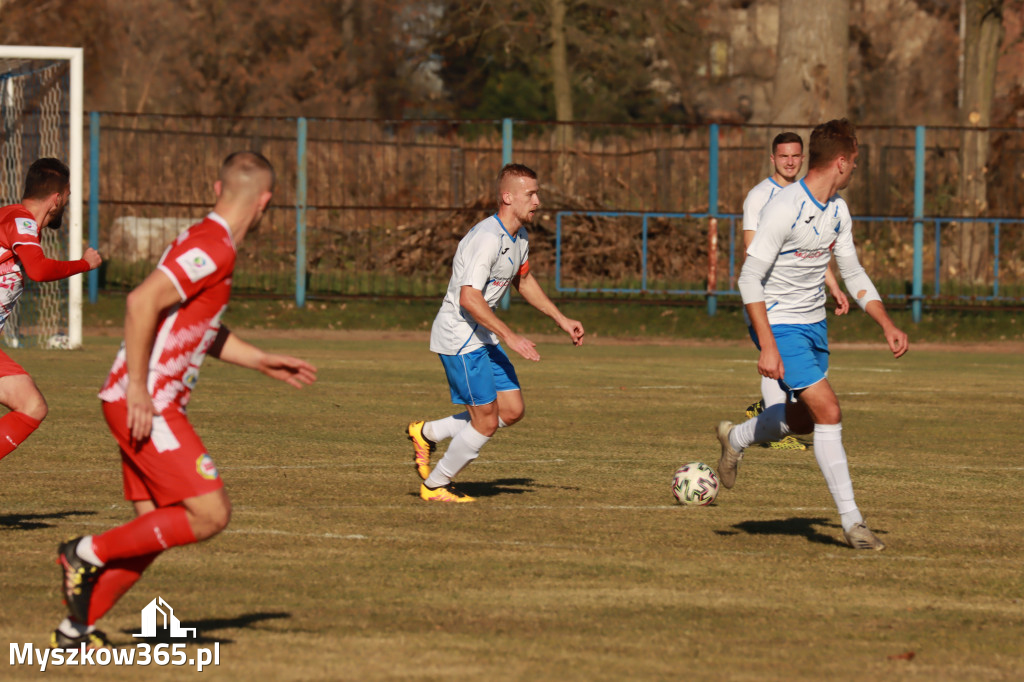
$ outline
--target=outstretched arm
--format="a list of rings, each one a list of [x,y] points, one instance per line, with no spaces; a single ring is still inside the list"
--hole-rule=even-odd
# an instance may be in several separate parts
[[[38,282],[51,281],[62,279],[97,268],[103,262],[98,252],[90,247],[85,252],[82,259],[74,261],[62,261],[47,258],[39,244],[30,244],[20,244],[14,247],[17,256],[24,269],[26,275],[33,280]]]
[[[210,354],[226,362],[258,371],[272,378],[283,381],[296,388],[301,388],[316,381],[316,368],[308,362],[291,356],[266,352],[251,344],[242,340],[229,330],[222,326],[217,338],[209,350]]]
[[[548,297],[530,272],[526,273],[518,276],[513,282],[519,292],[527,302],[539,311],[552,318],[561,329],[568,333],[575,346],[582,346],[585,330],[580,322],[566,317]]]

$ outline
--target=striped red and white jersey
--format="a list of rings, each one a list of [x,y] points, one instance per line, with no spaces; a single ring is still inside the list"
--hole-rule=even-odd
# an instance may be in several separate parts
[[[203,221],[184,230],[162,255],[157,268],[171,279],[182,301],[163,312],[159,322],[149,365],[148,390],[158,411],[175,408],[183,411],[198,380],[200,366],[220,330],[221,317],[228,304],[237,252],[227,223],[217,213],[210,213]],[[125,399],[128,379],[125,348],[123,343],[99,396],[103,401],[112,402]]]

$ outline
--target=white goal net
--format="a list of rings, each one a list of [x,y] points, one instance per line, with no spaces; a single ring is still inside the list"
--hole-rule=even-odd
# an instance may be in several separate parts
[[[71,172],[71,196],[64,227],[59,230],[42,229],[40,239],[47,257],[69,261],[82,257],[83,124],[82,103],[82,49],[0,45],[0,206],[21,201],[27,169],[38,157],[55,157],[67,163]],[[37,345],[47,348],[78,348],[81,344],[82,274],[69,279],[47,282],[25,281],[25,290],[3,329],[3,340],[9,346]]]

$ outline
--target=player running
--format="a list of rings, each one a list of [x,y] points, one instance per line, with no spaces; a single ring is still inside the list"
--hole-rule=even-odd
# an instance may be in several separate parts
[[[70,171],[64,163],[54,158],[41,158],[32,163],[27,173],[22,202],[0,208],[0,333],[21,296],[26,276],[37,282],[59,280],[97,268],[103,262],[98,252],[91,248],[86,249],[82,259],[74,261],[61,261],[47,258],[39,241],[40,228],[60,229],[70,195]],[[11,452],[34,432],[48,413],[47,403],[34,381],[27,372],[4,352],[0,350],[0,402],[10,410],[0,421],[0,460]]]
[[[785,187],[796,181],[803,162],[803,140],[796,132],[782,132],[773,139],[770,158],[773,168],[772,175],[760,182],[747,194],[743,206],[743,224],[744,257],[755,235],[760,215],[765,205]],[[754,417],[772,405],[782,403],[786,400],[786,395],[775,380],[762,376],[761,385],[762,398],[746,408],[746,417]],[[825,272],[825,285],[836,301],[836,315],[842,315],[849,311],[849,303],[829,267]],[[792,435],[787,435],[780,439],[761,445],[774,449],[806,450],[806,445]],[[751,337],[754,338],[754,331],[748,316],[744,311]]]
[[[431,422],[415,421],[406,428],[414,447],[414,462],[421,480],[420,497],[427,501],[466,503],[476,500],[451,486],[452,478],[473,461],[498,428],[513,425],[524,416],[524,404],[517,375],[499,340],[527,360],[540,361],[533,342],[513,332],[493,311],[511,283],[529,304],[553,319],[577,347],[583,344],[584,330],[580,322],[565,317],[543,291],[529,270],[526,222],[530,222],[540,205],[536,172],[520,164],[504,165],[498,177],[499,207],[497,213],[475,225],[460,242],[453,260],[453,272],[446,295],[432,326],[430,350],[439,354],[448,380],[452,403],[467,406],[466,411]],[[439,440],[452,439],[444,455],[431,472],[429,459]]]
[[[125,497],[135,505],[136,519],[102,534],[77,538],[59,546],[58,557],[68,615],[50,637],[53,648],[108,647],[110,642],[94,625],[140,577],[144,570],[166,549],[208,539],[226,528],[232,508],[217,469],[184,412],[206,355],[263,373],[298,388],[314,383],[317,371],[309,363],[289,356],[267,353],[243,341],[220,323],[229,299],[238,245],[262,217],[272,196],[274,171],[268,160],[258,153],[238,152],[226,158],[214,187],[217,199],[212,212],[202,221],[182,232],[163,254],[155,270],[127,297],[124,341],[100,394],[107,424],[120,447]]]
[[[837,398],[826,377],[829,356],[823,285],[830,258],[834,255],[844,280],[861,308],[880,325],[890,350],[897,359],[908,351],[908,336],[893,324],[872,282],[859,263],[852,236],[852,221],[847,205],[837,192],[849,185],[857,162],[858,146],[854,128],[845,118],[816,126],[810,137],[809,173],[800,181],[783,189],[764,209],[737,283],[761,350],[757,369],[762,376],[775,380],[798,399],[770,406],[758,416],[736,426],[724,420],[715,429],[722,448],[717,472],[724,487],[733,488],[744,449],[755,443],[771,441],[791,433],[812,432],[815,456],[839,512],[846,543],[857,549],[884,550],[885,544],[867,527],[856,504],[842,440],[841,412]]]

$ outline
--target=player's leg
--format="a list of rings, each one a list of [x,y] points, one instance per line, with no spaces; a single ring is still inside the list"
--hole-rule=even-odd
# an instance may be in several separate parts
[[[814,423],[814,453],[839,513],[846,541],[851,546],[858,549],[884,550],[885,545],[866,525],[855,500],[846,452],[842,442],[842,430],[841,411],[838,400],[828,381],[824,380],[800,392],[799,399],[806,407]]]
[[[407,437],[413,444],[413,458],[414,464],[421,479],[425,479],[429,475],[431,456],[435,452],[438,441],[452,438],[470,422],[470,415],[468,411],[464,411],[457,414],[429,422],[421,420],[409,423],[406,430]]]
[[[57,648],[76,648],[84,642],[90,649],[110,646],[105,634],[95,629],[95,622],[104,616],[121,597],[134,585],[160,552],[103,563],[99,560],[92,548],[92,536],[86,536],[71,542],[76,552],[70,561],[79,563],[83,561],[101,568],[93,586],[85,619],[80,621],[81,614],[76,617],[70,614],[61,622],[51,636],[51,646]],[[136,518],[155,510],[155,504],[149,499],[134,501]]]
[[[0,460],[10,453],[30,436],[39,426],[48,413],[48,407],[45,399],[32,378],[16,363],[0,350],[0,403],[11,410],[0,419]]]
[[[58,560],[62,569],[62,588],[71,621],[88,626],[95,624],[96,613],[106,612],[137,578],[158,554],[171,547],[192,543],[212,536],[225,526],[230,515],[230,507],[219,475],[203,444],[182,413],[172,410],[154,417],[150,437],[140,443],[133,441],[127,427],[127,410],[124,400],[113,403],[103,402],[104,416],[121,449],[125,497],[136,505],[136,519],[98,535],[75,539],[59,546]],[[125,585],[114,581],[107,592],[112,598],[93,609],[92,602],[101,578],[107,573],[108,567],[126,569]]]
[[[737,425],[727,421],[720,422],[715,429],[721,448],[717,474],[725,488],[733,487],[745,449],[754,444],[775,441],[793,433],[786,414],[792,404],[787,400],[769,407],[755,417]],[[820,330],[817,325],[773,325],[772,329],[783,365],[785,374],[783,382],[795,391],[823,380],[827,369],[827,343],[821,349],[821,335],[825,329],[823,322]],[[825,367],[821,368],[818,357],[823,352],[826,359]]]
[[[497,346],[485,346],[466,354],[455,356],[440,356],[448,381],[453,403],[466,405],[470,418],[469,423],[453,437],[445,454],[421,485],[421,496],[424,500],[465,502],[474,499],[454,492],[450,485],[453,478],[478,456],[480,451],[502,423],[500,405],[506,405],[509,419],[517,419],[522,417],[521,397],[505,397],[499,403],[499,392],[515,392],[519,390],[518,379],[505,353]]]

